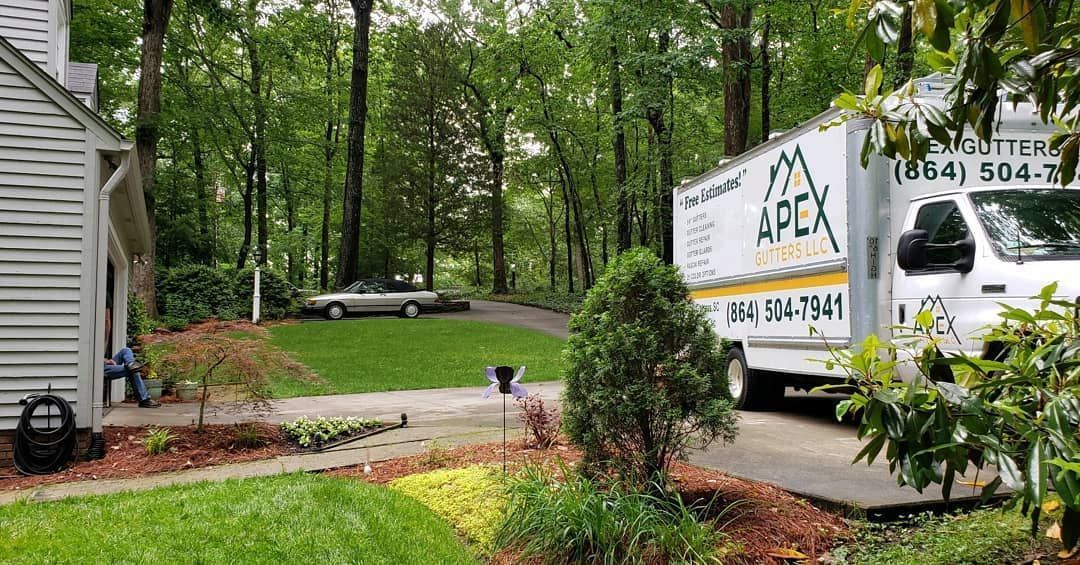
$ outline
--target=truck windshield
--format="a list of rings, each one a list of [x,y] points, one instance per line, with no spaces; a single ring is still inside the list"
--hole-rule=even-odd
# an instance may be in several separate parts
[[[1060,189],[1027,189],[977,192],[970,195],[978,216],[990,239],[995,251],[1000,258],[1011,261],[1074,258],[1080,256],[1080,191]]]

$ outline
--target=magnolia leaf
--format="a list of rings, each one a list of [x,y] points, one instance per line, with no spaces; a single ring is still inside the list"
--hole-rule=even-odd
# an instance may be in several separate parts
[[[883,79],[883,72],[880,64],[874,66],[867,74],[864,86],[864,92],[867,97],[871,97],[877,95],[881,86]]]
[[[1024,491],[1024,482],[1023,477],[1015,461],[1007,453],[998,453],[997,464],[1000,477],[1005,485],[1011,489],[1018,492]]]
[[[1052,512],[1060,508],[1060,502],[1056,500],[1053,500],[1042,503],[1042,510],[1047,513]]]
[[[923,310],[917,314],[914,320],[917,327],[928,330],[934,326],[934,317],[932,312],[928,310]]]
[[[937,9],[934,0],[915,0],[912,15],[913,25],[921,29],[923,35],[929,38],[933,36],[937,22]]]

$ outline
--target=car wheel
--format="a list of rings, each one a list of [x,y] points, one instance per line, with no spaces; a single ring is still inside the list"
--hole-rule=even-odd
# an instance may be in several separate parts
[[[344,306],[339,303],[331,303],[326,308],[325,315],[328,320],[339,320],[343,318],[346,312]]]
[[[738,347],[731,347],[727,357],[727,372],[729,391],[735,403],[737,409],[753,410],[774,408],[779,404],[784,395],[784,388],[783,383],[770,374],[760,371],[749,369],[742,349]]]
[[[401,312],[402,316],[412,319],[413,318],[417,318],[421,312],[421,308],[419,304],[415,302],[407,302],[402,308]]]

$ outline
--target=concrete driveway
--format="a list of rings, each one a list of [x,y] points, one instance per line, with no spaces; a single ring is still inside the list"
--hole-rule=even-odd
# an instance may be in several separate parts
[[[897,486],[883,459],[868,467],[865,463],[850,465],[861,447],[854,424],[835,421],[834,406],[841,397],[790,392],[782,410],[771,412],[740,412],[739,434],[734,444],[692,452],[692,462],[737,476],[770,483],[810,498],[864,510],[872,516],[916,509],[941,500],[936,487],[924,494]],[[480,399],[484,387],[479,378],[477,387],[432,390],[387,392],[284,399],[276,402],[271,421],[278,422],[305,416],[348,416],[377,417],[386,422],[396,422],[401,413],[407,413],[412,430],[400,440],[413,442],[433,438],[447,438],[452,443],[495,439],[501,429],[502,407],[501,398]],[[431,315],[445,318],[478,320],[528,328],[565,338],[568,316],[536,308],[486,301],[473,301],[471,311]],[[124,404],[112,410],[105,418],[106,425],[190,425],[198,414],[196,404],[169,404],[153,411]],[[525,383],[529,390],[556,404],[562,394],[561,382]],[[208,421],[226,423],[245,420],[251,417],[215,410]],[[972,493],[971,486],[956,484],[953,489],[954,499]],[[518,429],[517,408],[510,403],[508,425]],[[383,441],[393,441],[389,433]],[[980,476],[985,482],[993,477]]]

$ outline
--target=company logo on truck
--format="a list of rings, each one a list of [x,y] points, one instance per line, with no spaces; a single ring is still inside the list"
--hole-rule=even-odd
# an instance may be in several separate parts
[[[789,262],[813,256],[839,252],[839,248],[826,212],[826,204],[829,194],[829,184],[819,188],[814,181],[798,144],[790,155],[782,150],[776,163],[770,167],[770,183],[764,199],[759,222],[755,263],[760,266]]]

